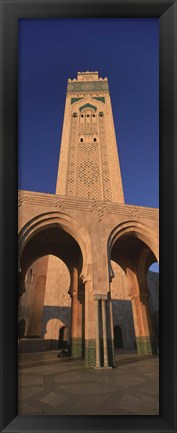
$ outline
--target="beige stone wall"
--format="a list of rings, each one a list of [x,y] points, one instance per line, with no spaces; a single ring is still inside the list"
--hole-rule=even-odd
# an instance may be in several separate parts
[[[42,336],[47,339],[53,339],[58,340],[59,332],[61,327],[64,326],[70,330],[71,312],[71,298],[68,292],[70,287],[70,275],[68,269],[64,263],[58,258],[54,256],[49,256],[48,264],[46,285],[44,303],[43,319],[42,328]]]
[[[41,322],[41,330],[40,335],[46,339],[53,339],[58,340],[60,328],[63,326],[67,327],[68,331],[68,338],[70,332],[71,310],[71,298],[68,292],[70,285],[70,277],[69,272],[66,266],[59,258],[50,255],[36,260],[30,267],[26,275],[25,288],[25,292],[21,297],[19,307],[18,321],[25,318],[26,328],[25,336],[30,336],[30,329],[33,328],[33,321],[32,312],[35,310],[38,303],[38,293],[40,289],[41,280],[44,285],[44,298],[41,302],[42,311]],[[37,335],[34,329],[33,335]]]
[[[112,280],[111,285],[111,299],[114,300],[118,299],[121,300],[130,300],[130,295],[129,297],[130,290],[129,283],[124,271],[123,270],[118,264],[111,260],[111,265],[115,276],[114,277]]]
[[[44,298],[40,296],[40,289],[45,292],[46,276],[47,272],[48,256],[39,259],[32,263],[30,267],[27,272],[25,279],[25,291],[21,297],[19,302],[18,321],[25,318],[25,336],[30,336],[30,330],[33,324],[33,312],[37,316],[38,314],[37,307],[42,305],[42,311],[40,308],[40,313],[42,313],[43,309]],[[39,334],[40,336],[40,331]]]

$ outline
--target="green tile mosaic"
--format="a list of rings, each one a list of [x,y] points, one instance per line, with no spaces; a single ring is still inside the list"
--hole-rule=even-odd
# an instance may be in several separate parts
[[[136,337],[137,351],[140,354],[155,354],[157,353],[156,344],[154,339],[149,337]]]
[[[95,339],[88,339],[90,340],[85,340],[85,365],[88,367],[92,367],[96,366],[96,343]]]
[[[84,356],[84,340],[81,338],[72,338],[71,343],[71,357],[74,358],[79,358]]]
[[[88,82],[90,81],[80,82],[76,81],[74,82],[69,82],[67,88],[67,94],[76,93],[94,93],[98,92],[101,93],[101,92],[105,93],[109,93],[108,81],[98,81]]]
[[[73,98],[75,97],[71,98],[71,104],[72,104],[78,101],[84,99],[82,98]]]
[[[93,105],[89,103],[86,103],[86,104],[80,107],[79,110],[81,111],[85,109],[86,108],[90,108],[94,110],[95,112],[97,109],[98,108]]]
[[[104,103],[105,103],[105,98],[103,97],[94,97],[92,98],[100,101]]]

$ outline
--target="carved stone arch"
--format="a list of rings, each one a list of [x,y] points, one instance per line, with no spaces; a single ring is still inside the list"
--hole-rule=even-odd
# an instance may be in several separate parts
[[[80,113],[80,108],[85,105],[88,104],[93,105],[97,110],[103,111],[103,110],[105,107],[105,103],[99,99],[98,99],[95,97],[89,96],[91,95],[86,95],[86,96],[78,98],[73,98],[72,107],[73,112],[76,111],[79,113]]]
[[[41,214],[28,221],[28,222],[22,229],[19,234],[19,273],[21,269],[21,259],[23,251],[29,240],[39,232],[46,229],[58,226],[62,228],[65,232],[69,234],[73,237],[80,247],[83,259],[83,264],[80,276],[85,281],[90,278],[91,267],[92,259],[92,255],[91,240],[89,235],[85,227],[72,217],[68,215],[61,212],[51,212],[47,213]]]
[[[139,258],[137,272],[139,283],[140,286],[143,286],[146,291],[148,291],[147,280],[147,274],[149,266],[152,264],[152,261],[149,261],[149,257],[151,256],[149,249],[150,248],[144,248],[140,257]]]
[[[158,262],[159,262],[158,236],[154,232],[151,228],[150,228],[144,224],[136,221],[126,221],[116,226],[111,232],[109,236],[107,245],[108,263],[109,274],[110,282],[114,276],[114,275],[111,264],[111,251],[113,246],[118,239],[125,235],[130,234],[134,235],[135,236],[144,242],[152,251]]]
[[[79,111],[82,112],[86,109],[90,109],[94,111],[97,111],[97,107],[95,105],[91,104],[88,102],[86,103],[79,108]]]
[[[131,233],[135,236],[141,240],[151,249],[159,263],[158,235],[153,231],[153,230],[144,224],[140,222],[134,221],[127,221],[120,224],[113,229],[109,236],[108,241],[108,247],[109,257],[114,244],[119,238],[127,234]]]

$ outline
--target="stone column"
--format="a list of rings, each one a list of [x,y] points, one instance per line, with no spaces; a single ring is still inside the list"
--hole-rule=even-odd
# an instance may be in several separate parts
[[[147,293],[142,293],[140,297],[140,305],[142,318],[144,335],[143,334],[144,339],[143,344],[143,351],[148,354],[156,354],[157,352],[153,325],[151,315],[149,304],[149,294]]]
[[[139,296],[134,295],[136,296],[131,295],[131,299],[133,318],[134,326],[136,342],[137,346],[137,350],[139,354],[139,345],[138,343],[139,339],[143,333],[142,326],[142,320],[140,312],[139,303]]]
[[[71,340],[70,338],[71,344],[71,356],[75,358],[79,358],[84,356],[84,328],[83,324],[84,318],[84,287],[79,286],[79,276],[77,267],[73,266],[71,269],[71,284],[69,292],[72,300],[71,305]]]
[[[115,360],[114,343],[114,333],[113,322],[113,318],[112,301],[110,297],[109,298],[107,302],[108,304],[108,310],[109,326],[107,327],[108,331],[108,349],[109,365],[115,366]]]
[[[84,356],[85,349],[84,344],[84,336],[85,332],[84,327],[84,323],[85,317],[84,319],[85,314],[84,307],[84,290],[83,286],[81,289],[79,286],[79,290],[77,300],[77,348],[78,356]]]
[[[132,306],[133,316],[135,331],[137,350],[139,354],[152,354],[156,353],[156,349],[154,336],[152,324],[148,302],[148,295],[142,297],[141,300],[139,296],[132,296],[131,301],[132,299]]]
[[[104,363],[104,367],[108,367],[108,355],[107,338],[107,333],[106,316],[106,312],[105,299],[103,299],[101,300],[102,310],[102,318],[103,336],[103,347]]]
[[[71,295],[72,299],[71,312],[71,356],[74,357],[78,357],[77,342],[77,307],[78,299],[77,301],[78,291],[78,271],[76,267],[74,265],[71,270]]]
[[[95,299],[95,316],[96,334],[96,367],[99,368],[101,367],[100,350],[100,332],[99,315],[99,309],[100,303],[99,299]]]
[[[91,279],[87,279],[89,280],[85,280],[85,365],[88,367],[95,367],[96,365],[96,336],[95,315],[95,301],[93,293],[93,287]]]

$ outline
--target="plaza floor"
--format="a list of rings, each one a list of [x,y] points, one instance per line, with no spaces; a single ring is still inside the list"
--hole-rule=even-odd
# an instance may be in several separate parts
[[[85,368],[83,360],[75,360],[68,358],[58,358],[58,351],[51,352],[31,353],[19,353],[19,381],[18,385],[19,393],[19,414],[24,415],[159,415],[159,361],[158,356],[141,356],[134,352],[128,352],[120,351],[116,352],[116,367],[108,370],[99,370],[91,368]]]

